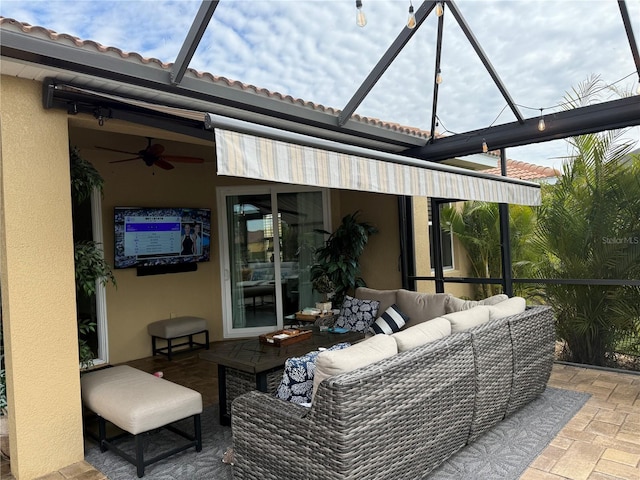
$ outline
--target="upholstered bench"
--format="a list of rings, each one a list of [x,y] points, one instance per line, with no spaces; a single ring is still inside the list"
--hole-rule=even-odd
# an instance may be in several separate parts
[[[200,415],[203,411],[201,393],[128,366],[123,365],[87,373],[82,376],[81,381],[83,403],[90,410],[98,415],[98,435],[101,451],[111,450],[136,466],[138,477],[142,477],[146,466],[179,452],[195,447],[198,452],[202,449]],[[144,460],[142,434],[163,427],[185,438],[189,441],[147,460]],[[135,457],[115,446],[114,441],[128,433],[135,437]],[[194,434],[192,435],[169,424],[193,416],[194,426]],[[109,421],[127,433],[107,438],[105,421]]]
[[[209,334],[206,321],[204,318],[189,316],[182,316],[153,322],[147,326],[148,333],[152,338],[152,349],[153,355],[162,354],[167,356],[168,360],[172,360],[172,355],[176,347],[188,346],[188,348],[179,351],[191,351],[200,348],[204,348],[209,349]],[[202,333],[205,335],[205,343],[198,343],[193,340],[193,336]],[[168,346],[158,348],[156,343],[158,338],[166,340]],[[172,340],[188,337],[188,341],[177,344],[172,344]]]

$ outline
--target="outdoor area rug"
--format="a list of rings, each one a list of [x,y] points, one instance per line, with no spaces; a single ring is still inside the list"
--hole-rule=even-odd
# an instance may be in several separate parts
[[[465,447],[425,478],[429,480],[517,480],[527,467],[544,449],[570,419],[575,415],[589,398],[588,394],[548,387],[540,397],[487,432],[473,443]],[[205,409],[202,416],[203,448],[198,454],[193,448],[146,467],[144,478],[150,480],[200,479],[217,480],[232,480],[232,466],[222,462],[223,454],[232,443],[231,428],[218,425],[218,406],[214,405]],[[111,452],[101,453],[97,443],[87,440],[85,460],[113,480],[137,480],[136,467]],[[164,429],[145,434],[145,458],[151,458],[159,451],[166,450],[183,439]],[[133,452],[133,441],[120,440],[119,445],[123,450]],[[189,420],[183,427],[187,431],[192,431],[193,422]]]

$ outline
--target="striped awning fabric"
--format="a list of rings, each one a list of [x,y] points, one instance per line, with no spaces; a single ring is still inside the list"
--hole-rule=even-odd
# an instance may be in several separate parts
[[[539,185],[527,182],[486,175],[456,167],[447,167],[437,164],[432,167],[405,164],[406,158],[399,155],[387,154],[391,161],[318,148],[216,128],[215,133],[218,175],[250,178],[290,184],[306,185],[400,195],[530,205],[539,205],[541,197]]]

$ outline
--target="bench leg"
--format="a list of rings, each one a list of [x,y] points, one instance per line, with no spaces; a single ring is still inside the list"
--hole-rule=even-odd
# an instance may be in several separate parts
[[[168,339],[167,340],[167,352],[168,360],[171,361],[172,359],[172,339],[170,338]]]
[[[158,353],[157,351],[157,347],[156,342],[157,338],[156,336],[152,336],[152,355],[154,356]]]
[[[196,443],[196,452],[200,452],[202,450],[202,446],[201,423],[201,418],[200,414],[196,414],[195,416],[194,414],[194,432]]]
[[[98,416],[98,430],[100,449],[103,454],[107,449],[106,444],[105,446],[106,438],[106,425],[105,420],[102,416]]]
[[[144,472],[145,468],[143,454],[143,446],[142,435],[135,435],[136,464],[137,471],[137,475],[140,479],[144,476]]]
[[[206,345],[205,349],[208,350],[209,350],[210,346],[209,345],[210,342],[209,337],[209,333],[208,329],[206,330],[205,331],[205,341]]]

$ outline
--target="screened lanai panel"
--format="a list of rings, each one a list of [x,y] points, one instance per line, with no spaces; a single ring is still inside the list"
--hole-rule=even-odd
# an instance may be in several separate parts
[[[540,201],[540,190],[538,185],[525,182],[512,182],[472,175],[463,169],[450,167],[446,170],[422,167],[333,151],[216,128],[215,132],[218,174],[284,183],[412,196],[419,196],[530,205],[538,205]],[[400,160],[404,157],[387,154]]]

